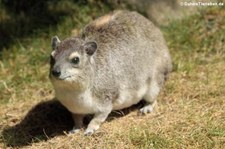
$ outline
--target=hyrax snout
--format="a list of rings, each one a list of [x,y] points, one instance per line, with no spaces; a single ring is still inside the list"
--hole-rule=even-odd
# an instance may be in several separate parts
[[[60,41],[57,36],[53,37],[52,42],[52,46],[53,50],[51,54],[50,69],[50,78],[55,90],[56,98],[72,113],[75,123],[74,129],[70,132],[76,132],[83,127],[83,117],[88,114],[95,114],[84,133],[91,134],[98,129],[101,123],[105,121],[109,113],[113,110],[117,110],[125,108],[137,103],[142,99],[146,101],[146,105],[140,109],[140,113],[146,114],[152,111],[155,104],[157,96],[164,83],[164,82],[172,68],[170,55],[162,34],[158,28],[153,25],[150,21],[136,12],[122,11],[115,11],[90,22],[79,36],[70,38]]]

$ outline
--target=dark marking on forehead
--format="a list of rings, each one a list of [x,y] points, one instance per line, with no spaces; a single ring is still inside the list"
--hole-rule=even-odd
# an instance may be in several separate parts
[[[57,57],[63,53],[65,52],[69,52],[73,50],[73,51],[77,51],[81,49],[80,48],[82,44],[82,43],[81,39],[77,38],[68,38],[66,39],[59,44],[56,49],[54,57],[56,58]]]

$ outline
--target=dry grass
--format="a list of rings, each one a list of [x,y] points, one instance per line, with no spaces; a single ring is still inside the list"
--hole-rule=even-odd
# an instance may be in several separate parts
[[[167,26],[162,26],[162,29],[168,42],[169,47],[173,57],[174,65],[174,70],[166,84],[158,99],[158,106],[154,112],[145,116],[137,116],[137,106],[133,108],[122,111],[123,113],[112,114],[107,121],[102,125],[97,133],[92,136],[83,136],[82,132],[75,135],[67,135],[66,131],[72,128],[73,123],[68,111],[52,98],[55,97],[47,77],[48,71],[47,61],[26,67],[30,61],[30,57],[26,57],[31,53],[22,50],[12,53],[4,51],[5,57],[0,62],[1,97],[0,108],[0,148],[61,148],[146,148],[223,148],[225,144],[225,80],[224,76],[225,72],[225,49],[224,45],[225,35],[225,10],[216,8],[204,10],[193,16],[172,22]],[[36,43],[24,48],[33,53]],[[41,38],[38,43],[45,43],[43,47],[38,47],[38,49],[46,49],[47,45]],[[49,53],[49,51],[42,50],[43,54]],[[17,62],[19,66],[15,65]]]

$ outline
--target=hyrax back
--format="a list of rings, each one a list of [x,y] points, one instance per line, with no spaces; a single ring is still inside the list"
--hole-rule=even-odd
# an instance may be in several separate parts
[[[139,111],[144,114],[151,112],[156,102],[156,98],[168,74],[172,70],[171,59],[168,50],[160,30],[156,27],[148,20],[136,12],[122,11],[114,11],[113,13],[106,15],[95,20],[86,26],[81,34],[77,37],[68,38],[61,42],[57,37],[53,38],[52,43],[53,51],[51,55],[51,65],[50,78],[55,89],[56,95],[60,102],[70,110],[74,116],[75,122],[74,132],[81,128],[83,123],[83,115],[88,114],[94,114],[94,117],[86,129],[85,134],[91,134],[99,128],[100,123],[104,121],[112,110],[116,110],[128,107],[139,102],[142,98],[146,101],[146,105]]]

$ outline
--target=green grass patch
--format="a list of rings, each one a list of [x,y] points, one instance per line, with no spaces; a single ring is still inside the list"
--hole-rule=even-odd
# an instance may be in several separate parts
[[[139,128],[141,129],[134,129],[130,131],[129,135],[128,135],[131,142],[135,147],[140,148],[149,148],[156,149],[167,148],[171,147],[172,141],[167,140],[166,137],[160,134],[156,134],[148,131],[149,130],[143,130],[143,128]]]
[[[224,57],[225,51],[224,43],[225,37],[224,38],[225,32],[225,27],[223,22],[225,22],[224,7],[217,9],[210,8],[212,9],[206,9],[202,10],[197,14],[193,16],[189,16],[183,19],[177,20],[170,23],[169,25],[161,27],[164,33],[170,50],[172,54],[174,65],[174,71],[184,71],[189,72],[193,70],[195,66],[200,64],[205,65],[211,61],[207,61],[209,58],[217,54]]]

